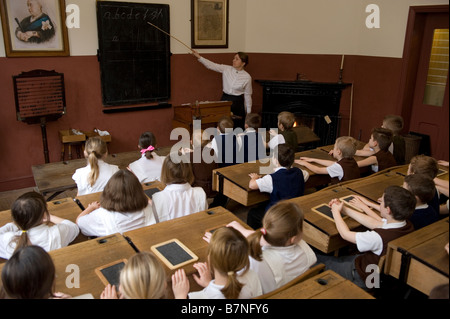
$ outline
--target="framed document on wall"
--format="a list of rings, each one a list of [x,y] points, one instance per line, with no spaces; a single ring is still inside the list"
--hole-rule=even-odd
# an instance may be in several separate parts
[[[228,48],[228,24],[229,0],[191,0],[191,44],[192,48]]]

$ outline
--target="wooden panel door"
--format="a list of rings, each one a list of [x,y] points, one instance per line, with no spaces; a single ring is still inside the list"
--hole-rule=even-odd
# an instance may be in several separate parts
[[[449,160],[449,108],[448,65],[449,44],[448,40],[449,24],[449,17],[448,13],[429,13],[426,18],[425,26],[414,94],[410,123],[410,131],[416,132],[429,135],[431,140],[431,155],[437,159]]]

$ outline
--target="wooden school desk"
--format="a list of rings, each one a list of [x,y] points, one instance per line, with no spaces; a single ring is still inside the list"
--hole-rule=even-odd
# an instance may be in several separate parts
[[[70,295],[74,297],[90,293],[97,299],[105,288],[105,286],[95,272],[96,268],[109,264],[122,259],[127,259],[136,253],[136,252],[123,236],[119,234],[93,239],[85,242],[55,250],[49,253],[55,265],[56,274],[55,285],[55,292],[62,292]],[[79,280],[79,287],[73,286]],[[0,273],[3,266],[3,263],[0,267]]]
[[[265,159],[264,162],[260,161],[239,164],[223,168],[220,168],[213,171],[213,190],[221,193],[233,200],[245,206],[250,206],[269,200],[269,194],[260,192],[257,190],[250,190],[249,185],[250,178],[248,175],[251,173],[259,173],[261,167],[267,167],[269,164]],[[295,159],[302,157],[308,157],[326,160],[337,161],[333,157],[329,155],[329,150],[333,149],[334,145],[319,147],[315,149],[295,153]],[[294,164],[294,166],[301,168],[309,173],[309,177],[304,188],[312,188],[330,183],[331,179],[328,174],[316,174],[308,169],[300,165]],[[365,144],[359,142],[358,147],[362,148]],[[364,172],[368,169],[363,167],[360,171]],[[362,159],[362,157],[356,157],[356,160]]]
[[[77,186],[72,177],[76,170],[87,165],[86,159],[78,159],[60,162],[50,163],[32,166],[32,171],[36,186],[39,192],[45,196],[50,195],[48,200],[52,200],[57,195],[67,190],[75,189]],[[124,169],[131,163],[136,160],[141,156],[139,151],[133,151],[114,154],[109,154],[105,162],[119,166],[120,169]],[[171,147],[163,147],[165,148],[160,148],[156,151],[159,156],[166,156],[169,152]]]
[[[311,209],[322,204],[327,204],[333,199],[357,194],[343,187],[336,185],[311,194],[288,200],[295,203],[304,211],[303,238],[307,243],[325,253],[337,251],[338,249],[349,245],[349,243],[341,237],[333,220],[315,212]],[[348,217],[344,219],[351,231],[361,231],[366,229],[363,226],[351,218]]]
[[[209,210],[196,213],[190,215],[148,226],[124,233],[125,236],[141,251],[150,251],[151,246],[176,238],[188,248],[199,258],[198,262],[203,262],[207,261],[207,255],[208,243],[203,238],[206,231],[226,225],[235,220],[248,229],[251,229],[231,212],[222,207],[216,207]],[[203,289],[193,280],[191,275],[197,272],[193,266],[193,262],[183,267],[190,280],[191,287],[191,291],[197,291]],[[169,277],[175,272],[164,266]]]
[[[327,270],[322,273],[295,285],[272,296],[268,299],[375,299],[374,297],[350,281],[331,270]]]
[[[367,177],[355,180],[342,183],[342,185],[356,193],[369,199],[375,202],[377,202],[379,198],[381,198],[386,188],[393,185],[402,186],[404,179],[404,175],[398,172],[397,169],[403,170],[405,166],[400,166],[402,167],[390,168],[371,175]]]
[[[428,295],[433,288],[441,284],[449,284],[449,256],[444,248],[449,241],[449,217],[444,219],[392,241],[388,245],[388,250],[386,255],[385,268],[385,273],[390,275],[404,282],[410,286]]]
[[[251,206],[269,200],[269,194],[261,192],[258,190],[250,190],[249,185],[250,180],[249,173],[255,173],[260,174],[260,169],[269,167],[270,162],[270,158],[267,159],[251,162],[244,163],[217,169],[213,171],[213,190],[221,193],[233,200],[245,206]],[[309,174],[309,178],[305,185],[305,188],[315,187],[319,185],[329,184],[331,178],[327,175],[316,174],[306,168],[296,164],[293,165],[307,171]],[[298,159],[303,156],[332,160],[332,157],[325,152],[317,149],[296,153],[295,158]]]

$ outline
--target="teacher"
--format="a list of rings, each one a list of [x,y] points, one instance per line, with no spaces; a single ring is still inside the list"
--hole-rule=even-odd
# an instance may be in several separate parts
[[[196,50],[192,50],[194,56],[207,68],[214,71],[222,73],[223,85],[223,94],[221,100],[224,101],[232,101],[231,110],[235,128],[238,127],[244,129],[244,126],[246,113],[251,113],[252,109],[252,79],[248,72],[243,69],[248,65],[249,61],[248,55],[242,52],[238,52],[234,57],[232,66],[214,63],[202,57]]]

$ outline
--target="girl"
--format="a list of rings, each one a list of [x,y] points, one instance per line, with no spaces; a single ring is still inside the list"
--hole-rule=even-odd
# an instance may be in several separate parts
[[[2,270],[1,277],[3,285],[3,291],[4,297],[14,299],[53,299],[70,298],[70,296],[60,293],[54,293],[55,267],[52,259],[48,253],[40,247],[36,246],[29,246],[18,249],[10,259],[6,262]]]
[[[11,207],[12,222],[0,228],[0,257],[6,259],[11,257],[15,250],[32,244],[42,247],[44,250],[49,251],[69,245],[79,234],[79,228],[75,223],[49,214],[46,202],[42,195],[36,192],[29,192],[18,197]],[[55,225],[49,226],[50,222]]]
[[[236,228],[247,237],[250,245],[250,269],[254,270],[259,276],[264,294],[274,290],[287,283],[302,274],[314,264],[317,259],[313,251],[302,238],[302,229],[304,216],[302,211],[295,203],[287,201],[280,201],[269,209],[263,219],[263,228],[256,231],[247,230],[240,224],[236,222],[232,222],[229,226]]]
[[[153,214],[149,200],[137,178],[133,173],[125,169],[126,170],[120,170],[111,177],[101,195],[100,202],[91,203],[77,218],[77,222],[83,234],[87,236],[105,236],[116,233],[121,233],[155,223],[155,218]]]
[[[156,138],[153,133],[149,132],[144,132],[140,137],[138,146],[141,152],[142,156],[140,159],[130,164],[128,168],[136,175],[141,183],[146,183],[155,181],[160,180],[162,164],[163,164],[164,158],[157,155],[155,151],[156,147]]]
[[[189,282],[183,269],[178,270],[172,277],[172,288],[176,299],[185,299],[189,294],[189,299],[247,299],[255,297],[262,294],[261,285],[257,275],[253,271],[249,269],[248,243],[243,235],[238,231],[233,228],[223,227],[216,230],[212,236],[210,242],[208,249],[208,263],[198,263],[193,266],[198,270],[200,277],[194,275],[194,279],[200,286],[205,287],[203,290],[189,293]],[[214,276],[212,281],[210,268]]]
[[[86,141],[84,154],[88,162],[87,166],[76,170],[72,178],[76,182],[78,190],[77,196],[103,191],[104,188],[110,177],[119,170],[118,166],[109,164],[104,161],[108,154],[106,142],[105,142],[99,137],[91,137]]]
[[[125,299],[161,299],[166,297],[166,274],[164,268],[155,255],[149,252],[139,252],[128,259],[126,264],[120,274],[120,286],[119,288],[120,298]],[[101,295],[101,299],[118,299],[118,297],[115,286],[108,285]]]
[[[164,190],[154,194],[152,197],[153,210],[156,211],[160,221],[164,221],[180,217],[208,209],[208,205],[205,191],[200,187],[193,187],[190,185],[194,182],[194,177],[188,156],[173,153],[165,158],[162,169],[161,176],[161,182],[166,185]]]

